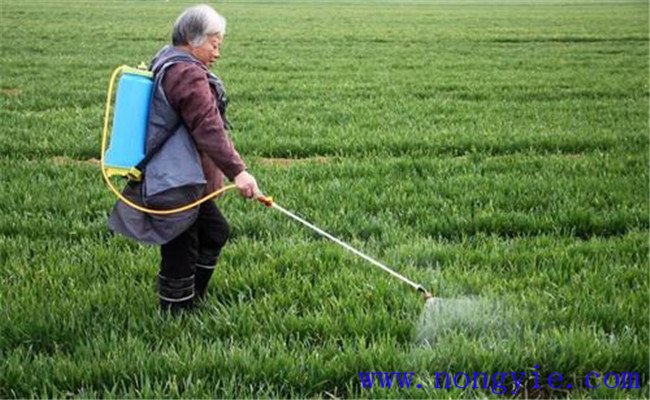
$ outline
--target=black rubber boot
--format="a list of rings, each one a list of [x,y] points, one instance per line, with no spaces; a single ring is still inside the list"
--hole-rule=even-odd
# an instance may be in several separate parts
[[[158,288],[160,307],[163,312],[170,312],[173,314],[177,314],[183,311],[188,311],[192,309],[194,305],[195,291],[195,275],[182,278],[169,278],[162,275],[158,275]]]
[[[200,264],[196,264],[195,277],[195,288],[196,300],[200,301],[206,298],[207,294],[207,290],[208,284],[214,272],[215,266],[211,266]]]

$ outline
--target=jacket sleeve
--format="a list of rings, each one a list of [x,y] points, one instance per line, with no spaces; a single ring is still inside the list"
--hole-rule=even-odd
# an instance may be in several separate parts
[[[168,101],[184,122],[197,147],[198,151],[206,154],[223,173],[231,182],[238,174],[246,169],[244,162],[232,143],[227,130],[219,113],[216,100],[207,77],[206,71],[194,64],[181,62],[170,67],[165,74],[162,85]]]

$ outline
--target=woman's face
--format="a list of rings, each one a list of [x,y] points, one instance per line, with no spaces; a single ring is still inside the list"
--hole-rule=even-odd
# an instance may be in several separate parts
[[[197,47],[192,47],[191,51],[192,55],[207,66],[210,67],[220,56],[220,47],[224,38],[219,34],[214,35],[210,35],[206,41],[201,46]]]

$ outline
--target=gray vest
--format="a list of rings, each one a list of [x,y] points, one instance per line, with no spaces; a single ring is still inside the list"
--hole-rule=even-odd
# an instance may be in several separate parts
[[[122,194],[134,203],[155,209],[168,209],[183,206],[199,199],[204,193],[206,182],[202,168],[200,158],[193,140],[179,117],[167,100],[161,84],[167,68],[179,62],[201,63],[188,54],[166,45],[153,59],[150,68],[154,74],[154,85],[147,131],[146,146],[148,150],[155,147],[172,131],[172,135],[145,167],[143,180],[139,182],[129,182]],[[166,216],[161,216],[144,213],[132,208],[121,201],[117,201],[108,220],[108,225],[111,230],[146,244],[164,244],[178,236],[193,224],[198,214],[198,206],[186,211]],[[224,118],[227,100],[220,80],[214,75],[208,72],[209,79],[216,98],[222,98],[223,104],[219,104]]]

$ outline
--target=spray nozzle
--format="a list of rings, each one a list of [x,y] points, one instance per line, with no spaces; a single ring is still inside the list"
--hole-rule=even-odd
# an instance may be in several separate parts
[[[417,291],[422,295],[424,301],[426,301],[432,298],[433,297],[431,293],[426,290],[422,285],[420,285],[417,287]]]

